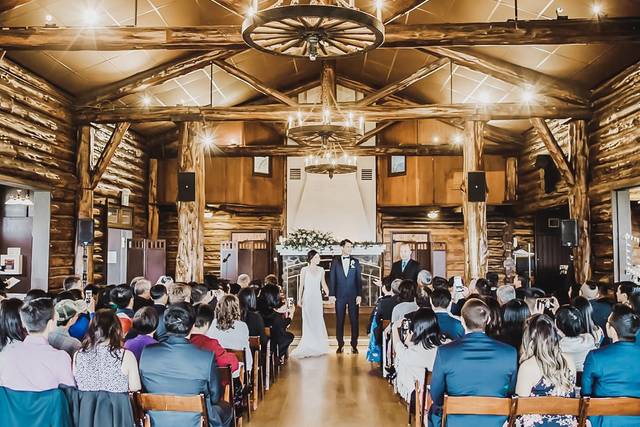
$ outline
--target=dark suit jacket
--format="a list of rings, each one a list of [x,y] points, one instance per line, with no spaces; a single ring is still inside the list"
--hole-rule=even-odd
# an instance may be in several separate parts
[[[586,357],[582,379],[581,395],[596,397],[640,397],[640,346],[633,342],[617,342],[590,352]],[[623,427],[640,426],[640,417],[628,417],[612,416],[610,417],[590,417],[592,427]]]
[[[495,340],[480,332],[474,332],[465,335],[454,342],[439,347],[435,359],[431,384],[431,392],[433,403],[431,417],[432,425],[441,426],[441,413],[445,394],[452,396],[476,396],[505,397],[511,395],[515,388],[517,373],[517,353],[515,348]],[[500,417],[476,415],[454,415],[447,417],[447,426],[452,427],[502,427],[506,417]]]
[[[362,295],[362,290],[361,267],[359,262],[355,257],[350,257],[350,266],[347,274],[345,277],[341,256],[336,256],[332,261],[330,270],[329,281],[329,295],[334,296],[338,299],[351,299]]]
[[[606,325],[608,318],[612,311],[612,305],[610,301],[605,298],[602,298],[597,300],[590,300],[592,308],[592,319],[595,324],[601,328],[605,335],[607,339],[607,343],[611,341],[608,340]]]
[[[229,426],[232,420],[231,408],[219,401],[221,394],[220,384],[214,353],[199,348],[190,343],[186,337],[168,336],[163,342],[145,347],[140,360],[140,375],[144,391],[149,393],[187,395],[206,394],[209,414],[209,425],[214,427]],[[151,411],[150,415],[153,427],[194,426],[199,426],[199,415],[190,413],[158,412]]]
[[[416,260],[410,259],[407,264],[404,270],[402,270],[402,260],[397,261],[393,263],[391,271],[390,276],[392,280],[399,279],[410,279],[417,283],[417,276],[421,269],[420,265]]]
[[[449,313],[439,312],[435,313],[437,318],[438,324],[442,333],[452,340],[457,339],[465,335],[464,327],[462,325],[461,321],[452,316]]]

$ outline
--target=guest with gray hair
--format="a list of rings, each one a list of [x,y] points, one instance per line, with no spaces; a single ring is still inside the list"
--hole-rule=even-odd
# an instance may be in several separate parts
[[[504,285],[497,288],[496,295],[497,299],[501,307],[502,306],[516,298],[516,293],[514,287],[510,285]]]
[[[241,288],[245,288],[249,287],[250,283],[251,283],[251,279],[249,275],[242,273],[244,274],[240,274],[237,279],[237,284],[240,285]]]
[[[140,308],[147,307],[147,306],[152,307],[154,304],[150,291],[151,287],[151,282],[145,278],[141,278],[135,282],[134,287],[134,304],[133,309],[136,313]]]

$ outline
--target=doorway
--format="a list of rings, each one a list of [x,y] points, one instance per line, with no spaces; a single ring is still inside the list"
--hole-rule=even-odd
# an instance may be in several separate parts
[[[567,205],[562,207],[544,210],[535,214],[535,255],[536,259],[535,268],[535,286],[544,290],[548,293],[552,293],[565,284],[570,263],[571,253],[571,249],[567,247],[562,246],[561,231],[561,220],[570,218]]]
[[[636,187],[614,191],[612,198],[612,209],[614,241],[614,276],[616,281],[633,281],[640,284],[640,186]]]
[[[108,228],[107,257],[107,276],[106,278],[107,284],[120,284],[127,283],[127,241],[133,238],[133,233],[130,229]]]

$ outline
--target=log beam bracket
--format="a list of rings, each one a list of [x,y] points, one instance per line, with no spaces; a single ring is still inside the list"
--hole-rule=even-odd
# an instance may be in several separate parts
[[[575,182],[574,173],[565,155],[553,134],[543,118],[533,118],[529,120],[536,130],[539,136],[542,140],[555,164],[568,186],[573,186]]]
[[[105,146],[91,175],[91,189],[94,190],[97,186],[104,173],[108,167],[113,156],[117,150],[121,142],[130,126],[130,123],[126,122],[117,123],[109,140]]]

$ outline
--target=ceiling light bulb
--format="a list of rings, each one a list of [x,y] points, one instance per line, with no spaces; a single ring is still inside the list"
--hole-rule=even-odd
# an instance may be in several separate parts
[[[596,3],[592,5],[592,12],[596,15],[600,15],[603,11],[602,5]]]
[[[455,134],[453,138],[453,142],[456,144],[461,144],[463,142],[463,138],[461,134]]]
[[[207,147],[209,147],[213,145],[213,139],[211,135],[205,134],[202,138],[202,144]]]
[[[535,98],[535,94],[532,88],[527,88],[521,93],[522,101],[525,103],[529,103],[533,102]]]
[[[51,15],[46,15],[45,18],[46,22],[48,23],[52,22],[53,18]]]
[[[439,211],[437,210],[432,210],[427,213],[427,217],[430,219],[436,219],[439,215]]]
[[[433,141],[434,143],[438,143],[440,139],[439,138],[437,135],[435,136],[433,136]]]
[[[86,25],[92,26],[96,24],[98,20],[98,16],[97,12],[93,9],[86,9],[84,13],[84,20]]]
[[[253,6],[249,7],[247,11],[247,15],[248,17],[252,17],[255,16],[255,11],[253,7],[251,7]]]
[[[142,99],[142,104],[145,106],[149,106],[151,103],[151,98],[149,96],[145,95]]]

